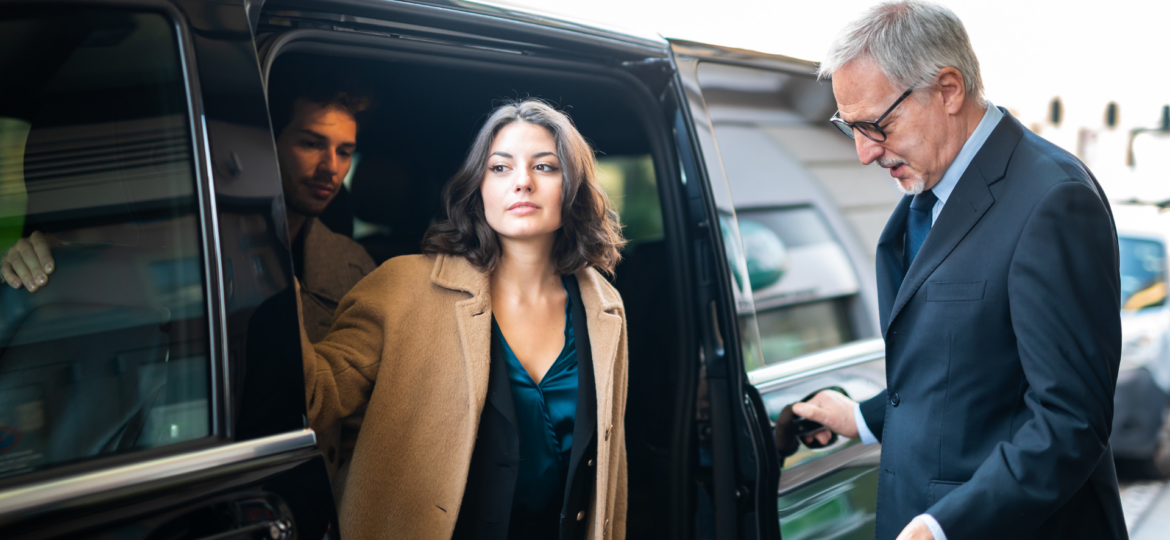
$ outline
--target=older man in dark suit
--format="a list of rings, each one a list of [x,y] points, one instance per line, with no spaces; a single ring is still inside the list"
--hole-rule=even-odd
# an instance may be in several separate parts
[[[1024,129],[1016,119],[983,99],[978,63],[961,22],[946,8],[913,1],[878,5],[844,30],[821,65],[820,76],[831,77],[839,111],[831,121],[855,142],[860,161],[885,167],[906,194],[885,226],[876,252],[880,318],[887,351],[887,390],[860,405],[830,390],[794,407],[796,414],[821,422],[842,435],[882,443],[877,522],[877,539],[1114,539],[1127,537],[1109,443],[1121,343],[1117,241],[1109,204],[1091,172],[1073,156]]]

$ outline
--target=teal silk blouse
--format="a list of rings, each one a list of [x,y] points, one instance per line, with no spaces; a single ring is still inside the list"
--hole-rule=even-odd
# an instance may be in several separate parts
[[[520,442],[520,460],[512,507],[512,521],[555,519],[562,507],[572,445],[578,390],[578,364],[569,298],[565,311],[564,347],[539,384],[533,380],[510,347],[493,319],[502,346],[513,396]]]

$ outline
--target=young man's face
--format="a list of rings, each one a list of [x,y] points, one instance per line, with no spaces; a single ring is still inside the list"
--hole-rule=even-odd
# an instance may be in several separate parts
[[[336,195],[351,166],[352,155],[356,145],[357,123],[348,111],[333,107],[324,107],[303,98],[295,101],[292,119],[277,138],[277,149],[286,204],[289,210],[305,216],[316,216],[321,214]]]

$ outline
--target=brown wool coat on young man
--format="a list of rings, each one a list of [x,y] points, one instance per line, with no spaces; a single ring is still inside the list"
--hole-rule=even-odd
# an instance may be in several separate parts
[[[327,334],[340,301],[358,282],[375,269],[376,265],[362,246],[347,236],[335,233],[316,217],[308,217],[302,227],[304,238],[304,257],[299,297],[302,304],[302,316],[305,330],[313,344],[321,341]],[[334,481],[335,493],[339,494],[344,485],[345,471],[338,477],[338,468],[351,457],[355,438],[363,420],[361,410],[328,429],[317,431],[318,445],[326,459],[330,474]]]
[[[350,467],[348,483],[338,507],[341,532],[346,539],[449,539],[455,529],[488,387],[492,317],[489,278],[461,257],[416,255],[392,258],[359,283],[341,302],[329,336],[314,347],[303,334],[306,392],[310,424],[315,429],[327,428],[368,401],[368,409]],[[616,290],[591,267],[576,273],[585,310],[595,377],[598,443],[596,481],[587,513],[586,539],[624,539],[626,512],[626,457],[623,418],[626,403],[627,371],[626,325],[623,304]]]

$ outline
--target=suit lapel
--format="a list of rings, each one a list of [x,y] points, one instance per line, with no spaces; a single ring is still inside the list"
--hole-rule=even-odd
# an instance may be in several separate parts
[[[449,289],[462,291],[472,294],[470,298],[455,302],[454,311],[468,386],[469,399],[473,405],[474,415],[469,418],[474,431],[476,421],[481,415],[488,386],[491,361],[491,303],[487,275],[480,272],[462,257],[437,255],[431,278],[432,283]]]
[[[913,197],[904,196],[899,202],[887,223],[879,239],[876,255],[876,268],[879,303],[879,314],[882,332],[884,337],[893,303],[904,278],[904,272],[902,259],[906,218]]]
[[[909,300],[917,291],[926,279],[951,252],[979,220],[994,202],[986,181],[977,167],[969,166],[957,184],[908,271],[897,294],[887,323],[891,324]]]
[[[953,250],[995,202],[989,186],[1003,178],[1010,158],[1023,134],[1023,127],[1005,110],[1003,118],[981,148],[957,183],[898,290],[888,319],[883,327],[883,334],[924,282]]]

